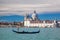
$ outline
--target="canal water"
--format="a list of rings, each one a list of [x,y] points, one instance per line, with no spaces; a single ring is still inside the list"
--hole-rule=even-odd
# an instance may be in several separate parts
[[[16,28],[0,28],[0,40],[60,40],[60,28],[20,28],[20,31],[24,31],[22,30],[27,31],[36,31],[40,29],[40,33],[34,34],[18,34],[13,32],[12,29],[17,30]]]

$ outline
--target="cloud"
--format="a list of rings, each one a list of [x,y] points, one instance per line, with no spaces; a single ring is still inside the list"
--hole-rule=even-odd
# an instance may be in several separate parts
[[[34,9],[35,11],[36,9],[37,13],[42,12],[49,12],[56,11],[60,11],[60,0],[0,0],[0,15],[15,15],[13,14],[18,15],[24,15],[30,13],[28,14],[33,13]]]
[[[46,12],[50,11],[48,12],[53,11],[60,11],[60,8],[58,4],[57,6],[54,4],[45,4],[33,5],[23,5],[13,4],[15,5],[9,4],[11,5],[2,5],[2,7],[0,7],[0,15],[14,15],[12,14],[17,15],[23,15],[33,13],[34,9],[35,11],[36,9],[37,13],[42,12]]]
[[[40,10],[40,8],[51,6],[48,4],[41,4],[35,5],[31,4],[33,5],[29,4],[31,5],[25,4],[26,5],[16,4],[11,4],[9,5],[2,5],[0,8],[0,14],[10,13],[15,14],[13,13],[17,14],[15,13],[23,15],[24,14],[28,13],[32,13],[33,10]]]
[[[60,4],[60,0],[0,0],[0,4],[47,4],[45,3],[50,4]]]

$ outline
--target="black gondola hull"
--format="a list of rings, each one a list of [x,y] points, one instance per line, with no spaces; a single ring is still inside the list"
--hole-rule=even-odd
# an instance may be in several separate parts
[[[13,30],[12,31],[19,34],[35,34],[40,32],[40,30],[36,32],[21,32]]]

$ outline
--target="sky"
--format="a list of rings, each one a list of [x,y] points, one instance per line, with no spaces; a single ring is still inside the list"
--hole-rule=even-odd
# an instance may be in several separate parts
[[[20,16],[26,16],[26,14],[32,14],[34,12],[34,10],[36,10],[36,13],[40,15],[38,16],[39,18],[44,20],[44,19],[54,19],[57,18],[58,20],[60,20],[60,0],[0,0],[0,21],[4,20],[3,21],[6,21],[8,19],[9,22],[11,20],[12,21],[13,20],[13,21],[18,21],[19,20],[20,22],[21,18],[23,19],[23,17]],[[17,16],[13,16],[12,18],[11,15],[21,15],[17,17]],[[17,18],[17,19],[14,19],[14,18]],[[41,14],[43,14],[42,16]],[[3,17],[1,17],[2,15]],[[6,18],[5,16],[7,16]],[[11,17],[11,18],[10,17]],[[10,19],[9,18],[10,18]],[[19,18],[20,18],[20,19]]]
[[[58,11],[59,13],[60,9],[60,0],[0,0],[0,16],[3,15],[1,16],[6,15],[24,15],[33,13],[34,9],[35,11],[36,9],[37,13],[46,12],[54,12]]]
[[[44,13],[46,14],[40,13],[42,14],[37,14],[38,19],[41,20],[60,20],[60,13],[58,12],[48,12],[51,14]],[[10,16],[0,16],[0,22],[19,22],[24,21],[24,16],[16,15],[12,15]],[[31,18],[31,15],[30,16]]]

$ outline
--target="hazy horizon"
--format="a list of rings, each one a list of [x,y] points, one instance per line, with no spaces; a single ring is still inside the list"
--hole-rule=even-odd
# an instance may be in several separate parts
[[[38,19],[41,20],[60,20],[60,12],[47,12],[43,13],[37,14]],[[18,15],[10,15],[8,16],[0,16],[0,22],[19,22],[24,21],[24,16]],[[30,16],[31,18],[31,15]]]

